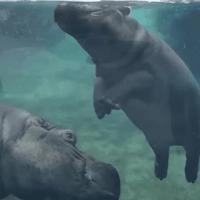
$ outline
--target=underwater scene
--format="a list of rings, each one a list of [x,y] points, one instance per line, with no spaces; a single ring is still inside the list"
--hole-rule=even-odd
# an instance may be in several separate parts
[[[200,177],[197,177],[200,148],[199,134],[200,128],[200,92],[199,88],[200,80],[200,3],[181,4],[149,3],[122,3],[112,2],[99,4],[91,3],[29,2],[0,2],[0,133],[1,148],[0,181],[0,198],[13,199],[18,198],[26,200],[135,200],[196,200],[200,195]],[[68,142],[67,146],[61,141],[54,138],[54,130]],[[88,179],[89,183],[81,178],[82,164],[86,169],[84,176]],[[67,138],[60,129],[67,130]],[[46,131],[41,131],[40,126]],[[83,157],[86,161],[82,162]]]

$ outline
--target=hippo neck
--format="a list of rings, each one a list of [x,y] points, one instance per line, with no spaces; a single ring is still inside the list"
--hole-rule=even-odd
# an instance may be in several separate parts
[[[76,38],[79,43],[91,57],[96,66],[96,76],[102,76],[100,77],[108,76],[113,73],[113,70],[125,70],[126,68],[129,70],[131,65],[132,67],[134,64],[139,62],[149,45],[148,43],[143,43],[135,44],[134,40],[126,41],[115,41],[119,43],[118,47],[117,45],[116,45],[112,47],[111,45],[107,51],[105,45],[105,49],[101,48],[98,49],[98,45],[94,42],[97,42],[88,37],[87,39],[77,38]],[[109,46],[109,44],[106,45]]]
[[[95,62],[100,63],[108,63],[119,58],[120,57],[125,56],[129,51],[131,47],[131,45],[125,42],[116,41],[115,43],[110,44],[108,39],[103,37],[99,39],[101,36],[94,38],[96,37],[88,34],[87,37],[83,38],[77,38],[77,40],[82,47],[92,58]]]

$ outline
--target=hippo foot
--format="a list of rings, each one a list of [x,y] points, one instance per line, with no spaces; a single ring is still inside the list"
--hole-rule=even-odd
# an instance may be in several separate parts
[[[186,159],[185,174],[186,180],[191,183],[195,183],[196,180],[198,175],[199,158],[199,154],[193,153],[194,154],[190,153],[186,153],[187,161]]]
[[[186,180],[190,183],[195,183],[197,178],[197,173],[192,170],[185,169],[185,174]]]
[[[158,151],[159,150],[156,150],[154,151],[156,156],[155,164],[154,173],[155,171],[155,176],[161,180],[165,179],[167,176],[168,167],[169,151],[169,147],[167,147],[163,149]]]
[[[120,108],[121,107],[117,104],[114,104],[111,100],[104,98],[103,98],[99,100],[94,103],[95,112],[98,118],[101,119],[104,117],[105,117],[106,113],[108,115],[110,114],[112,110],[119,110]]]
[[[162,180],[166,178],[167,176],[167,169],[164,167],[160,165],[156,162],[155,167],[155,175],[158,179]]]

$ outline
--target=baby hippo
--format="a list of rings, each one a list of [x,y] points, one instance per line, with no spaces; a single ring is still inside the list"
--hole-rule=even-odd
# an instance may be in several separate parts
[[[108,164],[96,160],[88,156],[76,148],[76,137],[74,131],[67,129],[59,129],[48,122],[23,110],[12,107],[2,104],[0,104],[0,146],[1,150],[0,161],[0,198],[4,198],[11,194],[23,200],[47,200],[45,199],[55,200],[118,200],[120,192],[120,182],[118,174],[115,168]]]
[[[187,181],[194,183],[197,177],[200,151],[200,89],[198,84],[194,77],[186,65],[178,55],[163,41],[155,37],[150,33],[130,15],[131,9],[125,6],[109,5],[93,3],[89,4],[83,3],[68,2],[59,4],[55,10],[55,21],[63,31],[74,37],[83,48],[92,58],[96,66],[96,82],[94,92],[94,107],[98,118],[103,118],[106,114],[110,114],[113,109],[122,109],[128,117],[136,126],[142,130],[147,140],[155,154],[155,175],[160,179],[164,179],[167,175],[169,152],[170,145],[179,145],[183,146],[186,152],[186,160],[185,173]]]

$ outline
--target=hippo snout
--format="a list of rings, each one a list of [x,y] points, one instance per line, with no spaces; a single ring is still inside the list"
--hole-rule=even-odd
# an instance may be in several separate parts
[[[76,16],[77,13],[81,14],[84,10],[80,4],[76,3],[77,4],[64,2],[62,3],[60,3],[56,8],[54,12],[54,21],[57,22],[64,22],[64,20],[68,19],[72,20],[72,17]]]
[[[59,4],[58,4],[55,10],[54,17],[55,15],[55,22],[57,18],[60,14],[74,14],[76,15],[77,13],[82,14],[86,14],[96,11],[100,10],[101,8],[100,6],[90,3],[91,4],[85,3],[69,2],[63,2]]]
[[[72,23],[76,20],[78,19],[78,20],[85,16],[86,16],[94,12],[98,11],[102,9],[101,7],[93,4],[92,3],[88,4],[86,3],[64,2],[59,4],[58,4],[56,8],[55,7],[54,16],[54,21],[60,25],[60,24],[69,22]]]
[[[91,199],[100,200],[117,200],[119,199],[120,191],[120,179],[117,170],[111,165],[101,162],[96,161],[91,163],[87,164],[85,176],[88,181],[90,186],[87,192],[88,196],[92,196],[93,198]]]

